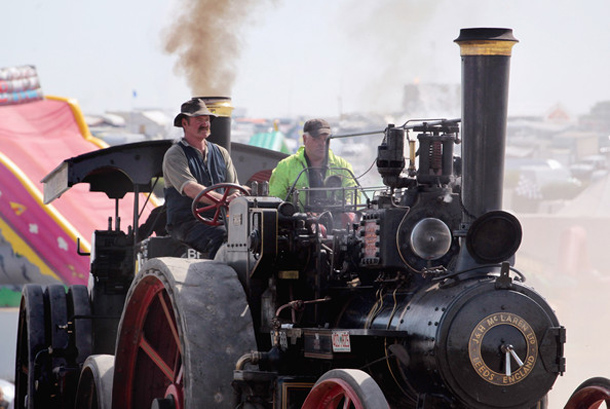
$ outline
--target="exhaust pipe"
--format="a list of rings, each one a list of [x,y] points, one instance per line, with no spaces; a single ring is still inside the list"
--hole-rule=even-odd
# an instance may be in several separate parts
[[[231,98],[227,97],[197,97],[195,98],[203,99],[209,110],[218,116],[212,121],[211,128],[211,134],[209,138],[209,141],[226,148],[231,153],[231,117],[233,109],[231,102]]]

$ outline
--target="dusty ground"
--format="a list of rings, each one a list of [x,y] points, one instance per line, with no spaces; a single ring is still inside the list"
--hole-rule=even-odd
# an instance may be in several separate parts
[[[558,379],[549,395],[549,409],[563,408],[569,397],[579,384],[591,377],[602,376],[610,378],[610,353],[608,349],[608,339],[610,339],[610,262],[610,240],[609,233],[610,219],[602,218],[589,219],[585,218],[567,218],[539,215],[521,215],[520,219],[524,230],[523,244],[518,254],[516,265],[527,277],[527,284],[533,287],[546,298],[555,310],[560,322],[567,330],[567,342],[565,348],[565,355],[567,360],[566,373]]]

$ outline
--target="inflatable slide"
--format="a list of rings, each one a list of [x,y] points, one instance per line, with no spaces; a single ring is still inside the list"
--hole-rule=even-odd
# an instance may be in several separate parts
[[[25,66],[4,69],[0,69],[0,287],[0,306],[10,304],[1,298],[4,291],[12,286],[19,292],[19,286],[28,283],[41,283],[87,284],[90,257],[78,255],[90,251],[89,239],[95,229],[106,229],[115,214],[115,203],[102,193],[86,192],[87,185],[77,186],[51,205],[43,205],[41,180],[66,159],[94,150],[106,147],[105,143],[91,135],[76,100],[42,95],[35,67]],[[132,220],[133,210],[129,199],[120,202],[119,214],[128,222]]]

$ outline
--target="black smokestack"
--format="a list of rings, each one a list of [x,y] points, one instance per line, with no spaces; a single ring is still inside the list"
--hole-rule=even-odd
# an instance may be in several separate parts
[[[212,121],[211,128],[211,134],[208,140],[226,148],[231,153],[231,116],[233,108],[230,97],[199,96],[201,97],[196,97],[204,100],[206,105],[210,111],[216,114],[218,116]]]
[[[478,218],[488,212],[501,209],[503,181],[508,99],[509,68],[512,46],[517,42],[510,29],[484,28],[461,29],[460,36],[455,40],[460,46],[462,62],[462,200],[463,204],[462,221],[466,228]],[[467,270],[480,265],[471,254],[467,244],[471,240],[468,236],[462,242],[456,270]],[[503,251],[499,241],[491,243],[494,255]],[[484,240],[495,240],[492,236]]]
[[[460,35],[455,41],[460,47],[462,62],[462,189],[462,198],[466,212],[465,217],[467,223],[489,211],[501,209],[502,201],[503,177],[507,115],[509,75],[509,65],[512,46],[518,41],[513,37],[511,29],[489,28],[461,29]]]

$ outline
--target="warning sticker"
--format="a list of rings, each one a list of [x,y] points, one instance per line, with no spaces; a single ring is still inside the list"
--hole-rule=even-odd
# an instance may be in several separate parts
[[[332,336],[332,346],[333,352],[351,352],[350,336],[348,331],[333,331]]]

